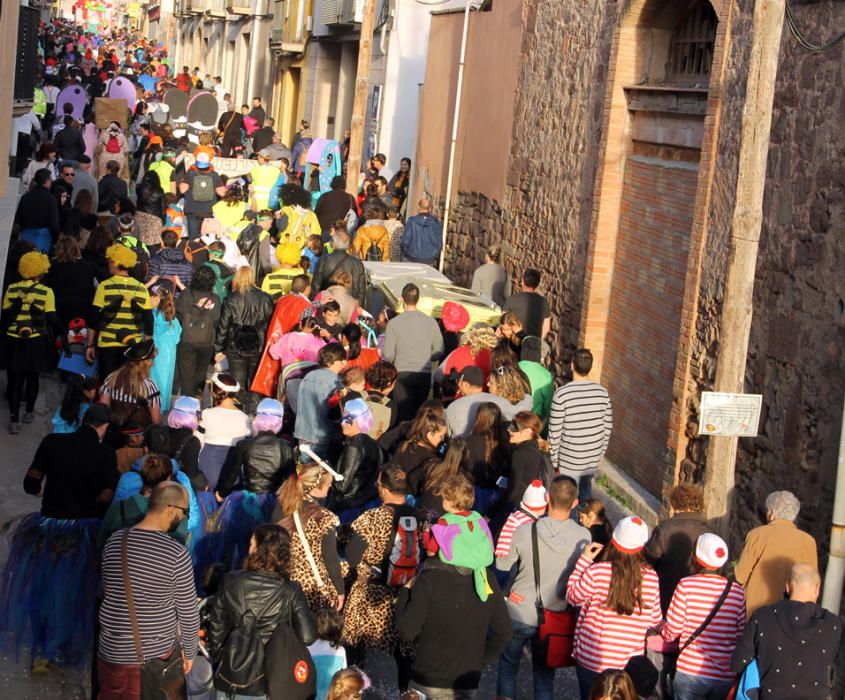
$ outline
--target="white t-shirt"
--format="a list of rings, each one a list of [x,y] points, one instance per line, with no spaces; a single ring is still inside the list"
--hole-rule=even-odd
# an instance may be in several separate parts
[[[200,426],[204,429],[204,441],[205,445],[231,446],[251,433],[250,418],[240,410],[219,407],[205,409],[202,413]]]

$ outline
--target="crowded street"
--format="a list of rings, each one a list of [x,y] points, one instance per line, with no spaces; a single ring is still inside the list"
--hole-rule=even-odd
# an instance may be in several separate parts
[[[841,614],[845,572],[845,463],[841,407],[844,354],[841,232],[841,120],[820,117],[814,130],[792,117],[796,100],[823,102],[815,76],[842,57],[845,34],[813,41],[826,27],[787,0],[755,0],[753,11],[705,0],[549,7],[523,2],[392,0],[352,2],[161,0],[161,4],[61,0],[49,8],[28,0],[13,12],[17,33],[12,119],[1,123],[9,168],[0,178],[2,268],[0,452],[0,694],[9,698],[378,700],[689,700],[766,697],[829,700],[842,696]],[[798,143],[816,159],[791,186],[790,157]],[[740,55],[725,37],[745,30],[753,47]],[[845,23],[842,6],[823,0],[831,26]],[[560,31],[595,36],[587,46]]]

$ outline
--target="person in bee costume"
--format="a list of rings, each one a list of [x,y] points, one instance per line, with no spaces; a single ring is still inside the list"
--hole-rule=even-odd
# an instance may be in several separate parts
[[[124,353],[129,346],[152,338],[154,323],[149,292],[143,284],[130,276],[130,271],[136,266],[137,254],[125,245],[115,244],[105,250],[111,276],[99,284],[96,290],[88,320],[89,330],[87,340],[86,359],[91,364],[97,356],[99,364],[99,377],[104,378],[120,367],[125,361]]]
[[[18,270],[22,279],[8,287],[3,302],[3,355],[8,377],[7,394],[10,410],[9,434],[18,434],[21,430],[20,403],[24,403],[23,423],[34,422],[34,409],[39,390],[39,372],[50,368],[55,362],[53,344],[56,337],[67,337],[57,316],[53,290],[40,282],[50,267],[49,259],[44,253],[32,251],[23,255],[18,263]]]

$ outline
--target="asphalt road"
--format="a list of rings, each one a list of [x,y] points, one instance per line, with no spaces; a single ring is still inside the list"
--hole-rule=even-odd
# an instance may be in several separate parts
[[[23,476],[42,437],[51,430],[50,420],[61,399],[61,389],[55,380],[42,377],[42,388],[36,408],[36,422],[30,425],[24,425],[21,435],[13,436],[7,435],[8,409],[5,400],[0,403],[0,453],[3,457],[0,475],[0,562],[5,563],[8,553],[8,534],[17,519],[40,508],[39,499],[25,494],[22,487]],[[29,673],[29,656],[27,650],[23,650],[18,660],[13,652],[0,655],[0,697],[16,700],[77,700],[90,697],[87,669],[55,668],[43,675],[33,676]],[[374,684],[367,697],[382,700],[395,700],[398,696],[395,680],[395,667],[391,658],[381,654],[371,654],[365,668]],[[574,673],[570,668],[557,671],[555,687],[555,700],[570,700],[578,697]],[[484,671],[478,699],[495,698],[496,668],[492,664]],[[522,665],[519,680],[519,698],[533,698],[530,663],[527,656]],[[614,522],[627,514],[619,504],[606,498],[609,515]],[[602,490],[596,486],[596,495],[601,496]],[[5,376],[1,384],[5,387]]]

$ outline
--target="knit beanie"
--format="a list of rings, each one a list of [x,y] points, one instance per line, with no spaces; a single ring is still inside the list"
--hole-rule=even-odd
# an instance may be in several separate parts
[[[718,570],[724,565],[728,558],[728,549],[727,545],[723,539],[717,535],[712,533],[703,533],[698,539],[696,543],[695,554],[696,561],[702,566],[709,570]]]
[[[642,519],[636,516],[630,516],[619,521],[613,531],[612,538],[613,545],[620,551],[626,553],[636,553],[642,550],[648,540],[648,528]]]
[[[520,505],[522,509],[527,510],[542,511],[546,509],[547,505],[545,498],[547,493],[545,488],[540,480],[533,480],[525,490],[523,496],[522,500]]]

